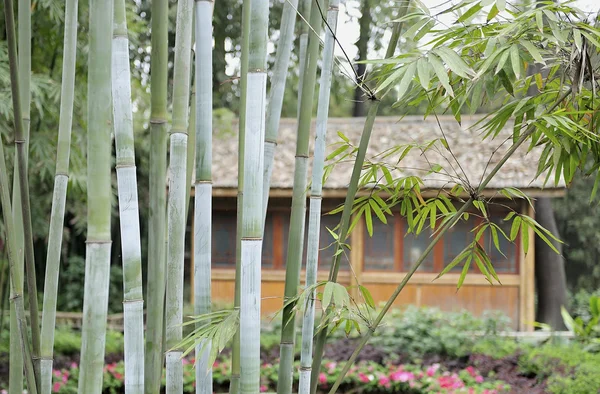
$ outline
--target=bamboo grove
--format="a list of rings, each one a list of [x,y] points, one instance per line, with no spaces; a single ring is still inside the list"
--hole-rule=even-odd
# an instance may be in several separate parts
[[[111,256],[114,241],[110,226],[114,192],[117,198],[123,283],[125,394],[161,393],[161,375],[166,372],[166,394],[183,393],[183,358],[194,353],[196,393],[213,393],[212,364],[224,347],[232,347],[231,393],[257,394],[260,390],[261,255],[284,96],[293,52],[297,54],[300,66],[295,161],[281,330],[278,394],[293,393],[297,319],[301,317],[302,335],[298,394],[316,393],[324,346],[333,329],[360,332],[359,344],[330,393],[335,393],[356,358],[414,274],[446,232],[474,210],[483,220],[473,231],[476,237],[437,277],[463,266],[457,288],[461,287],[470,265],[476,265],[489,282],[500,282],[487,252],[477,245],[482,236],[491,236],[500,253],[499,239],[521,243],[527,252],[529,229],[550,245],[556,238],[533,219],[516,211],[506,217],[512,228],[508,234],[490,220],[483,190],[520,146],[543,149],[537,173],[549,182],[570,182],[577,168],[589,168],[599,186],[600,146],[597,91],[600,62],[600,30],[578,9],[552,2],[539,2],[536,7],[512,9],[502,0],[465,1],[434,13],[417,1],[403,0],[397,4],[385,57],[371,61],[368,75],[351,75],[370,106],[359,141],[352,141],[339,130],[335,147],[325,146],[331,91],[335,78],[347,78],[354,68],[336,38],[340,0],[285,0],[272,70],[268,70],[270,2],[266,0],[243,0],[241,54],[238,61],[240,94],[237,202],[235,300],[233,309],[213,310],[211,295],[213,188],[213,15],[219,0],[177,0],[174,46],[169,48],[169,13],[175,2],[152,0],[150,79],[148,261],[143,265],[140,189],[133,141],[144,136],[135,130],[136,98],[133,93],[128,22],[130,6],[126,0],[92,1],[80,8],[77,0],[64,1],[60,117],[44,279],[42,311],[38,307],[31,213],[29,151],[31,99],[31,1],[3,0],[13,114],[11,125],[16,154],[10,167],[0,138],[0,197],[10,285],[10,394],[33,393],[52,393],[53,350],[70,159],[76,81],[77,25],[87,17],[87,201],[87,233],[79,394],[102,393]],[[391,95],[400,115],[424,103],[427,117],[449,112],[459,124],[462,115],[492,108],[476,126],[488,144],[511,145],[477,183],[434,162],[421,177],[401,175],[402,159],[412,150],[425,152],[436,149],[453,153],[441,129],[440,138],[427,144],[392,145],[374,157],[366,154],[382,100]],[[337,282],[342,256],[350,251],[346,241],[361,220],[372,237],[374,219],[386,223],[393,214],[406,217],[409,232],[420,233],[428,226],[434,231],[431,241],[382,308],[377,308],[368,289],[359,283],[356,294]],[[341,213],[341,223],[329,230],[336,242],[320,245],[323,187],[336,164],[351,162],[353,168],[344,203],[329,213]],[[194,317],[184,317],[184,263],[188,204],[193,207]],[[449,185],[430,198],[423,198],[421,189],[427,176],[447,176]],[[317,281],[318,251],[328,247],[334,251],[327,281]],[[505,126],[514,129],[510,142],[494,139]],[[307,226],[306,281],[300,278]],[[512,198],[526,198],[519,190],[500,190]],[[452,16],[456,23],[449,29],[438,18]],[[420,45],[407,51],[402,44],[409,39]],[[192,325],[192,333],[184,337],[182,327]],[[538,92],[532,96],[526,92],[534,85]],[[14,169],[11,185],[7,167]],[[188,201],[193,185],[194,203]],[[541,70],[530,72],[533,63]],[[117,181],[113,192],[112,173]]]

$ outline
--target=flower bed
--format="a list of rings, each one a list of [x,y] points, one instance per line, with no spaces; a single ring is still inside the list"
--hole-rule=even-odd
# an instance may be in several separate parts
[[[381,365],[371,362],[362,362],[351,369],[343,382],[340,393],[370,393],[374,394],[393,393],[408,393],[412,394],[429,393],[444,393],[495,394],[508,392],[510,386],[500,381],[484,377],[472,365],[458,372],[450,372],[438,363],[425,367],[410,365]],[[69,369],[54,370],[52,392],[60,394],[77,394],[78,367],[74,362]],[[119,394],[124,392],[124,367],[122,362],[107,364],[104,369],[104,383],[103,394]],[[230,373],[230,360],[215,362],[213,369],[214,386],[215,392],[227,392]],[[319,392],[327,392],[340,374],[342,365],[336,362],[325,362],[325,371],[319,374]],[[278,371],[277,365],[263,364],[261,371],[261,392],[269,392],[276,390]],[[195,393],[194,368],[192,362],[184,359],[184,393]],[[298,374],[296,367],[295,383],[297,386]]]

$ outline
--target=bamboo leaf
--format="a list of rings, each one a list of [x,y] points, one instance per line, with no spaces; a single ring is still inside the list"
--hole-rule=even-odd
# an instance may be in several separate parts
[[[419,81],[421,85],[425,90],[429,89],[430,80],[431,76],[431,67],[429,63],[424,59],[426,58],[421,58],[418,62],[418,75]]]
[[[520,78],[521,64],[520,54],[517,46],[513,45],[510,50],[511,62],[512,68],[516,78]]]
[[[526,254],[528,253],[529,243],[529,233],[528,228],[524,228],[522,225],[521,230],[521,241],[525,255]]]
[[[335,283],[333,282],[327,282],[324,289],[323,293],[322,308],[325,310],[327,310],[332,300],[334,287]]]
[[[372,199],[370,199],[369,202],[369,204],[375,213],[376,215],[382,223],[387,224],[387,220],[385,216],[381,210],[378,204]]]
[[[326,160],[330,160],[334,158],[340,154],[346,151],[349,147],[349,145],[342,145],[335,150],[326,157]]]
[[[462,58],[454,51],[446,47],[440,47],[435,50],[435,53],[439,55],[442,60],[447,64],[452,71],[463,78],[467,78],[472,72],[468,66]]]
[[[469,9],[462,15],[457,19],[457,23],[463,23],[468,21],[474,17],[483,7],[480,3],[478,3]]]
[[[406,71],[403,76],[398,87],[397,93],[399,100],[402,100],[405,94],[409,88],[413,79],[415,75],[417,66],[417,62],[413,62],[408,66]]]
[[[469,270],[470,264],[473,256],[469,256],[466,260],[457,283],[457,291],[461,287],[466,277]]]
[[[447,72],[441,60],[434,54],[430,53],[428,57],[429,62],[433,68],[434,71],[440,82],[450,96],[454,97],[454,93],[451,86],[450,87],[449,78]]]
[[[520,224],[522,220],[520,216],[516,216],[518,217],[515,217],[512,223],[510,234],[510,240],[513,241],[515,240],[519,230],[520,226]]]
[[[376,308],[374,300],[371,294],[367,288],[361,285],[358,285],[365,302],[371,309],[375,310]]]

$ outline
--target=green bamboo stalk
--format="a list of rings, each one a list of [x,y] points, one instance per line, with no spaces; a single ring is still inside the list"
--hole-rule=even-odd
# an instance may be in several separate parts
[[[185,208],[186,226],[189,215],[189,207],[192,184],[192,178],[194,174],[196,153],[196,108],[195,104],[196,98],[196,80],[194,76],[194,66],[190,67],[191,79],[191,87],[189,100],[190,104],[188,127],[187,156],[186,162],[189,163],[186,167],[186,204]],[[195,32],[196,19],[194,14],[192,21],[192,32]],[[191,64],[195,62],[195,51],[194,48],[191,52]],[[193,46],[195,46],[195,37],[193,37]],[[193,304],[193,299],[191,301]]]
[[[299,44],[299,73],[298,96],[300,99],[302,96],[302,91],[304,76],[306,65],[306,54],[308,42],[309,30],[309,26],[306,22],[310,17],[312,0],[300,0],[300,14],[303,18],[300,25]],[[301,100],[299,99],[297,103],[297,116],[299,116],[301,109]]]
[[[243,199],[244,177],[245,147],[246,101],[247,89],[248,63],[250,40],[250,6],[251,0],[243,1],[242,16],[242,29],[240,71],[240,102],[238,148],[238,182],[237,205],[236,230],[236,267],[234,301],[234,308],[239,310],[241,303],[241,244],[243,217]],[[232,369],[229,394],[239,394],[241,389],[240,387],[241,365],[240,332],[239,327],[234,336],[232,346]]]
[[[371,106],[369,109],[361,137],[346,197],[338,234],[338,239],[342,242],[347,238],[353,204],[358,188],[358,184],[375,119],[376,118],[380,102],[374,95],[371,99]],[[316,393],[318,382],[318,377],[320,370],[325,343],[327,339],[327,330],[322,330],[315,339],[314,352],[311,374],[311,394]],[[341,253],[335,253],[333,258],[329,276],[329,281],[336,282],[337,278]],[[410,4],[410,0],[404,0],[403,5],[399,8],[397,19],[404,17],[408,10]],[[393,55],[398,44],[398,39],[390,40],[386,53],[389,57]],[[401,32],[402,30],[403,22],[394,24],[394,28]]]
[[[276,57],[272,73],[266,119],[264,162],[263,197],[264,201],[263,206],[263,224],[266,217],[269,195],[270,183],[273,166],[274,155],[277,143],[281,113],[290,60],[294,36],[294,30],[296,18],[296,12],[298,0],[285,1],[283,7],[280,28],[280,34],[276,53]]]
[[[129,58],[129,44],[125,4],[125,0],[115,0],[112,51],[112,86],[113,108],[116,154],[116,172],[117,176],[121,242],[123,265],[124,352],[125,364],[125,394],[144,394],[144,329],[141,257],[141,244],[135,158]]]
[[[180,394],[183,390],[183,376],[182,349],[177,347],[182,339],[183,305],[184,259],[185,233],[186,219],[185,215],[186,197],[186,174],[190,79],[192,28],[193,0],[178,0],[174,68],[173,108],[172,125],[170,136],[169,191],[167,213],[168,228],[166,305],[170,305],[166,312],[166,340],[167,349],[166,357],[167,377],[166,394]]]
[[[398,296],[416,271],[449,229],[453,227],[461,218],[463,214],[473,205],[475,199],[472,195],[453,216],[450,220],[437,231],[435,236],[419,258],[414,264],[390,297],[372,324],[367,331],[362,337],[357,347],[345,365],[329,393],[334,394],[358,355],[375,331],[391,307]],[[536,123],[531,123],[525,130],[521,136],[507,151],[477,188],[474,196],[480,196],[483,192],[489,183],[506,162],[515,152],[536,130]],[[569,87],[545,113],[550,113],[563,101],[571,94],[572,90]]]
[[[11,215],[12,209],[9,194],[8,178],[4,153],[4,145],[0,137],[0,200],[5,228],[7,241],[8,258],[10,270],[11,288],[11,300],[15,311],[16,319],[16,336],[20,344],[19,352],[20,350],[24,360],[25,375],[29,389],[29,393],[33,394],[37,394],[37,386],[29,340],[27,336],[27,325],[23,297],[23,286],[19,282],[16,261],[17,249],[13,216]],[[9,24],[8,19],[12,19],[13,12],[12,7],[12,0],[5,0],[5,15],[11,15],[7,19],[7,30],[12,29],[14,39],[14,21]],[[10,37],[9,39],[9,52],[10,50]]]
[[[53,352],[57,297],[63,228],[68,180],[72,120],[73,116],[74,90],[77,38],[77,18],[78,0],[67,0],[66,4],[61,95],[61,101],[55,177],[50,223],[44,292],[42,320],[41,355],[41,393],[50,394],[52,387]]]
[[[10,346],[11,357],[10,361],[11,370],[9,378],[9,389],[11,394],[23,389],[23,367],[31,393],[37,392],[37,383],[34,368],[34,362],[27,335],[27,324],[25,318],[23,294],[23,269],[22,258],[17,258],[18,245],[16,235],[23,234],[21,230],[14,227],[15,217],[22,224],[19,214],[22,214],[22,210],[13,210],[10,203],[7,172],[2,143],[0,138],[0,182],[3,216],[6,229],[7,245],[10,269],[11,285],[11,298],[13,302],[11,306],[11,326],[12,338]],[[4,6],[6,34],[8,45],[8,51],[14,118],[15,136],[23,138],[23,114],[21,106],[24,104],[27,115],[29,110],[29,88],[25,96],[21,97],[20,82],[25,82],[25,87],[29,87],[29,73],[18,70],[17,41],[15,32],[14,13],[12,0],[4,0]],[[23,22],[23,30],[29,25],[27,20],[30,10],[20,12]],[[24,182],[18,171],[13,181],[19,180],[19,186]],[[18,193],[14,193],[14,201],[22,202]],[[23,43],[25,52],[29,53],[29,43]],[[25,56],[25,65],[30,64]],[[27,102],[22,104],[22,100]],[[17,156],[22,156],[22,152]]]
[[[327,15],[327,23],[329,27],[325,29],[325,37],[318,104],[317,113],[315,144],[311,189],[308,234],[306,276],[306,288],[316,284],[318,264],[322,191],[322,182],[324,169],[326,142],[326,134],[333,64],[333,60],[339,7],[339,0],[331,0]],[[313,290],[313,295],[308,300],[303,318],[301,364],[300,371],[299,394],[309,394],[314,330],[315,308],[314,299],[316,295]]]
[[[277,393],[281,394],[292,393],[295,331],[296,327],[294,305],[287,301],[297,295],[300,278],[301,261],[303,252],[305,223],[308,163],[310,130],[312,121],[312,113],[316,80],[320,35],[322,23],[319,5],[315,4],[311,8],[310,24],[312,33],[309,35],[308,46],[306,54],[306,68],[304,74],[297,134],[297,141],[291,215],[288,242],[288,250],[286,262],[286,277],[284,293],[284,307],[282,315],[283,324],[281,333],[279,375]],[[327,9],[327,0],[321,0],[320,9]]]
[[[245,120],[243,174],[244,174],[241,240],[241,293],[240,314],[240,353],[241,367],[240,388],[242,394],[255,394],[259,392],[260,380],[260,313],[261,291],[262,213],[262,205],[265,123],[267,74],[266,70],[269,0],[251,0],[250,5],[250,24],[247,83],[245,106]],[[244,0],[245,6],[248,0]]]
[[[147,315],[147,325],[145,355],[144,387],[146,394],[154,394],[160,391],[163,366],[163,335],[165,295],[166,282],[165,278],[166,260],[165,256],[166,212],[166,182],[167,132],[168,128],[167,117],[168,46],[168,0],[152,0],[152,26],[151,43],[152,47],[151,66],[151,113],[150,128],[151,132],[150,151],[149,195],[150,205],[148,224],[149,230],[148,250]]]
[[[113,15],[113,1],[90,0],[89,11],[88,105],[88,173],[87,177],[88,211],[88,229],[87,236],[82,335],[81,366],[79,378],[78,393],[101,394],[102,386],[110,269],[111,245],[111,145],[112,118],[111,105],[111,58]]]
[[[25,268],[29,307],[32,342],[32,355],[34,359],[34,369],[36,373],[36,380],[39,384],[40,366],[40,327],[34,252],[28,174],[28,155],[30,120],[30,106],[31,96],[30,91],[31,69],[31,0],[19,0],[18,25],[18,60],[20,93],[22,117],[21,127],[15,128],[15,148],[18,170],[18,183],[23,231],[23,247],[25,258]]]
[[[196,175],[195,183],[194,258],[194,311],[197,316],[211,312],[211,271],[212,195],[212,45],[212,12],[214,4],[212,0],[196,0],[196,23],[195,27],[196,47],[195,82],[197,91],[194,106],[197,114],[196,135],[196,157],[195,161]],[[210,343],[200,342],[196,348],[196,394],[213,394],[212,373],[212,365],[209,365]],[[196,327],[200,328],[201,324]]]

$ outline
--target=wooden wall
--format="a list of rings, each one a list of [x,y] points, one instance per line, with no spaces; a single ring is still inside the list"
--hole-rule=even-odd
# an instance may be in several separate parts
[[[394,305],[401,307],[409,305],[424,306],[435,306],[447,311],[467,310],[479,316],[486,311],[501,311],[511,318],[515,329],[526,331],[534,330],[532,324],[535,318],[534,303],[534,242],[530,242],[529,252],[526,256],[523,250],[519,251],[518,266],[518,274],[499,274],[500,284],[490,285],[481,274],[471,273],[467,276],[461,289],[457,291],[456,287],[459,273],[449,273],[435,281],[435,273],[416,273],[395,301]],[[364,226],[358,225],[352,236],[350,258],[354,273],[340,272],[339,282],[347,286],[361,284],[369,289],[376,303],[382,303],[388,300],[406,274],[398,272],[363,272],[362,266]],[[263,270],[262,285],[262,313],[266,316],[272,316],[282,308],[285,270]],[[215,301],[232,302],[234,295],[234,271],[230,269],[213,269],[212,296]],[[521,211],[533,216],[533,209],[523,203]],[[319,272],[319,280],[326,280],[328,272]],[[354,286],[350,291],[357,297],[357,290]],[[301,273],[301,283],[305,281],[305,272]],[[530,239],[533,240],[534,234],[530,233]]]

